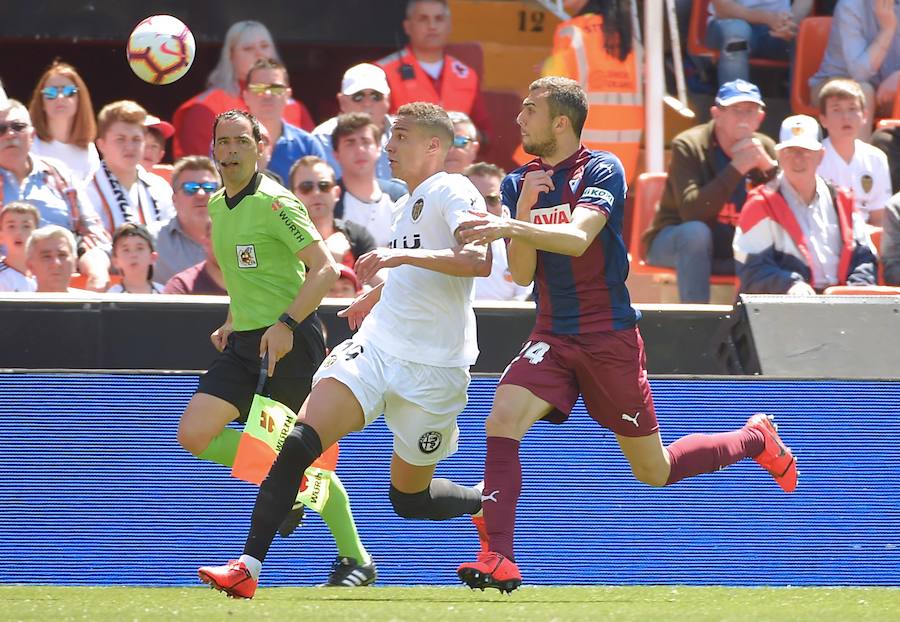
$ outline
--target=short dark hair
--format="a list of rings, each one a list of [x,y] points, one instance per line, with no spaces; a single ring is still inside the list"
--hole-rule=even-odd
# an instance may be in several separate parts
[[[174,165],[171,177],[171,184],[174,190],[177,186],[180,178],[183,172],[188,171],[207,171],[214,175],[217,180],[220,180],[218,171],[212,161],[208,158],[204,156],[191,155],[180,158]]]
[[[242,119],[250,123],[254,139],[258,144],[261,140],[261,134],[258,120],[250,113],[242,110],[232,109],[217,115],[214,122],[213,133],[213,141],[215,141],[217,127],[220,121],[224,120],[229,121],[234,121]]]
[[[401,106],[397,112],[397,117],[407,117],[412,119],[415,124],[440,139],[442,143],[448,149],[452,146],[454,137],[454,127],[447,112],[436,104],[424,102],[413,102]]]
[[[150,248],[151,252],[155,251],[155,245],[152,236],[144,225],[132,222],[125,222],[114,231],[112,238],[112,249],[113,255],[119,241],[127,237],[137,237],[146,241]],[[148,281],[152,280],[153,272],[153,267],[151,264],[148,269]]]
[[[325,160],[317,156],[312,155],[308,155],[299,159],[291,166],[287,182],[292,190],[293,186],[293,182],[296,171],[301,167],[310,168],[310,169],[318,165],[324,164],[330,172],[333,182],[337,181],[333,167]]]
[[[405,15],[408,19],[410,15],[414,6],[421,3],[430,2],[440,4],[444,7],[446,15],[450,13],[450,9],[447,0],[408,0],[406,7]]]
[[[503,179],[506,174],[502,168],[492,163],[484,162],[483,161],[474,163],[468,166],[463,172],[466,177],[481,176],[497,177]]]
[[[365,127],[371,127],[372,129],[375,142],[380,144],[382,134],[382,130],[374,122],[369,114],[360,112],[352,112],[339,115],[331,139],[333,149],[337,151],[341,139]]]
[[[556,76],[547,76],[534,81],[529,85],[529,91],[544,90],[548,92],[547,100],[551,117],[565,116],[569,119],[576,136],[580,137],[585,123],[588,111],[587,99],[584,90],[577,81],[567,78]]]
[[[167,140],[166,138],[160,130],[154,127],[145,127],[145,137],[151,137],[160,144],[164,149],[166,144]]]
[[[272,58],[261,58],[254,62],[254,63],[249,70],[246,77],[246,84],[250,84],[252,75],[255,70],[270,69],[274,69],[282,71],[285,79],[285,84],[289,84],[289,75],[286,66],[276,59]]]

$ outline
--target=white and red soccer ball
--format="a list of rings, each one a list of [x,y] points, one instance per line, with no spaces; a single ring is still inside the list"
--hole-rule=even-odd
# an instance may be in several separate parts
[[[169,15],[153,15],[139,22],[129,37],[126,50],[127,59],[132,70],[141,79],[152,84],[168,84],[179,79],[187,72],[194,60],[196,49],[195,39],[189,28],[181,20]]]

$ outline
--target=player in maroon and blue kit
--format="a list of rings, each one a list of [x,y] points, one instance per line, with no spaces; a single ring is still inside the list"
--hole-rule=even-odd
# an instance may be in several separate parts
[[[516,506],[521,487],[520,441],[533,424],[544,418],[557,424],[566,420],[580,393],[591,417],[614,433],[636,479],[652,486],[665,486],[695,475],[712,472],[750,456],[771,473],[786,493],[795,490],[797,479],[796,462],[767,415],[756,414],[738,431],[711,435],[691,434],[666,447],[661,442],[646,369],[643,344],[637,325],[641,314],[631,306],[627,285],[628,263],[622,233],[626,186],[621,162],[610,152],[588,151],[579,142],[588,109],[584,90],[573,80],[548,76],[532,83],[518,118],[525,150],[537,158],[506,177],[502,185],[503,202],[516,216],[506,221],[489,215],[463,226],[462,238],[483,243],[507,237],[509,265],[514,280],[522,286],[535,281],[538,311],[535,330],[502,375],[486,425],[487,439],[482,521],[482,551],[475,562],[460,565],[457,572],[462,581],[473,588],[493,587],[508,592],[521,585],[521,575],[514,561],[513,543]]]

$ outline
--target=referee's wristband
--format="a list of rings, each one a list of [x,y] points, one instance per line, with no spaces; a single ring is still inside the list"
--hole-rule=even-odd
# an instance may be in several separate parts
[[[287,313],[284,313],[279,316],[278,320],[289,328],[292,332],[297,330],[300,324],[300,323],[295,320]]]

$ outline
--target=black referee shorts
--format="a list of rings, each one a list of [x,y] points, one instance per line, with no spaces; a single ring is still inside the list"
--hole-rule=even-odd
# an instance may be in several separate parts
[[[245,422],[255,393],[261,365],[259,353],[261,338],[267,327],[250,331],[235,331],[229,337],[225,350],[218,354],[207,372],[200,377],[197,392],[212,395],[228,402],[236,407],[239,412],[238,422]],[[293,349],[277,363],[273,376],[268,379],[263,393],[297,411],[310,392],[312,378],[325,356],[325,342],[318,318],[314,312],[300,324],[294,334]]]

